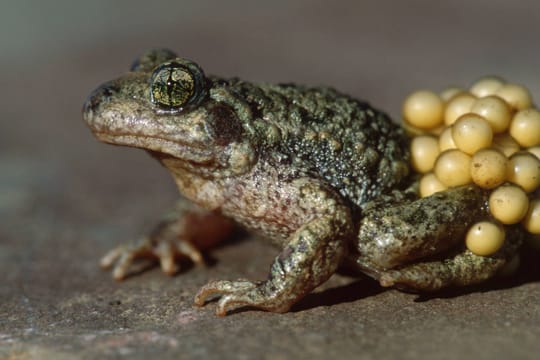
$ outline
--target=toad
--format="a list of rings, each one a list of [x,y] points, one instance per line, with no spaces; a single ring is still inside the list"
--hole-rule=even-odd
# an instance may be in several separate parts
[[[126,277],[135,259],[154,257],[166,273],[173,274],[178,270],[177,258],[184,256],[200,264],[202,247],[223,240],[231,231],[235,223],[270,240],[281,249],[264,280],[213,281],[203,286],[194,299],[202,307],[210,298],[219,297],[216,314],[223,315],[232,309],[247,306],[274,312],[286,312],[303,297],[325,281],[341,267],[352,267],[376,279],[382,286],[432,292],[444,287],[474,284],[493,277],[519,247],[520,235],[509,236],[502,249],[492,256],[476,256],[465,248],[463,240],[469,225],[490,216],[487,207],[488,192],[473,185],[457,187],[421,199],[417,196],[415,175],[410,171],[408,138],[403,129],[385,114],[366,103],[327,87],[308,87],[292,84],[266,84],[206,75],[197,64],[168,50],[159,49],[146,52],[132,66],[128,73],[97,88],[84,104],[83,115],[85,122],[97,138],[106,143],[145,149],[169,170],[185,200],[147,236],[140,241],[115,248],[102,259],[102,266],[113,267],[113,275],[117,280]]]

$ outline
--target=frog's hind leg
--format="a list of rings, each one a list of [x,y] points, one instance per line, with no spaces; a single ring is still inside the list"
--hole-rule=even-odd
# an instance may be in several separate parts
[[[379,274],[379,281],[381,285],[387,287],[394,286],[398,288],[409,290],[428,291],[434,291],[451,286],[463,286],[475,284],[482,282],[496,275],[499,270],[513,258],[517,251],[522,241],[522,232],[518,229],[513,228],[507,232],[507,237],[503,246],[498,252],[490,256],[482,256],[476,255],[465,249],[451,257],[438,261],[421,262],[394,270],[386,271]]]
[[[429,258],[448,251],[459,246],[462,242],[469,227],[478,220],[489,217],[489,213],[486,205],[489,193],[475,186],[464,186],[442,192],[404,204],[394,205],[385,204],[372,206],[365,211],[365,215],[361,220],[357,243],[358,257],[356,261],[361,270],[369,274],[400,267]]]

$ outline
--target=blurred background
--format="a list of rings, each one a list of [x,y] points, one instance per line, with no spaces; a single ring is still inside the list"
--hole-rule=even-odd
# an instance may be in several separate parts
[[[475,79],[486,74],[496,74],[529,87],[536,99],[540,93],[537,71],[540,49],[537,43],[540,4],[532,0],[516,2],[492,0],[434,2],[417,0],[400,2],[386,0],[368,1],[222,1],[96,1],[80,2],[56,0],[48,2],[23,0],[15,2],[2,2],[0,9],[0,85],[0,157],[15,167],[11,162],[14,157],[32,163],[27,171],[38,170],[41,174],[64,170],[69,173],[55,178],[55,186],[64,185],[76,166],[79,172],[92,173],[100,180],[103,172],[90,166],[129,161],[151,162],[140,153],[95,145],[81,121],[80,108],[87,95],[99,84],[126,71],[133,60],[148,48],[167,47],[199,63],[207,73],[240,77],[251,81],[296,82],[312,85],[325,84],[365,100],[399,118],[400,103],[408,93],[419,88],[438,90],[450,85],[467,86]],[[5,165],[0,167],[3,178],[10,172]],[[136,176],[143,177],[154,171],[138,171]],[[129,167],[115,167],[113,171],[128,171]],[[111,175],[111,182],[122,181]]]
[[[136,236],[149,227],[176,198],[176,191],[166,171],[141,151],[102,145],[95,141],[81,119],[81,107],[87,95],[101,83],[127,71],[132,61],[147,48],[167,47],[199,63],[207,73],[259,81],[329,85],[373,104],[399,120],[401,100],[410,92],[423,87],[439,91],[450,85],[467,87],[479,76],[495,74],[528,87],[535,99],[540,99],[538,28],[540,21],[540,2],[529,0],[511,2],[502,0],[410,1],[324,1],[320,0],[226,1],[120,1],[21,0],[0,2],[0,355],[17,345],[22,347],[42,345],[58,357],[57,340],[45,340],[58,333],[87,335],[96,330],[118,331],[118,324],[108,318],[88,315],[97,309],[108,316],[111,307],[95,305],[101,295],[114,294],[125,304],[131,295],[163,309],[161,293],[169,291],[175,296],[186,289],[171,314],[189,310],[192,293],[207,279],[207,273],[195,271],[194,279],[186,275],[169,280],[156,271],[118,286],[95,266],[100,255],[114,244]],[[237,252],[224,252],[213,276],[220,278],[264,277],[272,254],[266,255],[264,245],[242,245]],[[382,356],[388,349],[377,341],[390,332],[384,324],[407,304],[419,306],[404,294],[392,308],[379,297],[371,306],[380,315],[383,308],[392,309],[373,333],[357,326],[356,336],[371,344],[371,354]],[[425,357],[439,349],[430,347],[422,330],[410,332],[418,323],[408,317],[395,332],[409,335],[407,344],[394,344],[389,348],[409,358]],[[486,311],[483,326],[493,330],[494,338],[452,338],[455,344],[469,344],[470,352],[476,340],[500,354],[503,335],[495,329],[502,327]],[[431,321],[443,311],[455,310],[457,320],[449,325],[449,334],[462,328],[471,313],[457,311],[469,305],[449,302],[437,311],[425,304],[425,321]],[[538,304],[530,315],[517,308],[518,332],[538,335]],[[155,321],[135,319],[124,314],[122,329],[159,329],[172,315],[164,315]],[[296,347],[300,357],[312,344],[274,324]],[[337,352],[355,351],[355,343],[328,332]],[[537,345],[533,337],[521,336],[511,349],[520,348],[525,355]],[[496,291],[488,307],[507,314],[513,303],[498,310],[499,298]],[[228,257],[248,267],[221,267]],[[299,328],[316,330],[324,319],[311,324],[296,323]],[[77,338],[78,349],[98,344]],[[350,320],[350,303],[341,315],[345,324]],[[226,321],[236,321],[243,316],[264,316],[249,312]],[[262,259],[251,260],[253,252],[263,253]],[[538,300],[538,285],[530,293]],[[213,320],[210,310],[199,313]],[[450,340],[449,351],[458,352]],[[438,327],[429,332],[442,333]]]
[[[23,0],[15,2],[4,1],[0,6],[1,82],[0,95],[0,153],[3,158],[17,156],[43,160],[47,167],[65,164],[65,157],[85,163],[93,153],[121,157],[120,152],[91,144],[91,139],[80,119],[80,108],[87,94],[99,84],[126,71],[135,57],[148,48],[167,47],[199,63],[207,73],[240,77],[253,81],[292,82],[329,85],[363,99],[399,118],[400,103],[410,91],[420,88],[441,89],[449,85],[466,86],[481,75],[496,74],[529,87],[534,96],[540,93],[537,71],[539,52],[537,42],[540,4],[533,0],[514,2],[491,0],[435,2],[418,0],[399,2],[386,0],[368,1],[225,1],[96,1],[80,2],[58,0],[49,2]]]

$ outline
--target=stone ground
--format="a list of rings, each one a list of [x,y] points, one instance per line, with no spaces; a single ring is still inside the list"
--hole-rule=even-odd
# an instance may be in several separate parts
[[[540,5],[534,1],[463,1],[441,3],[426,1],[356,1],[190,2],[96,1],[75,3],[68,0],[52,2],[28,1],[0,5],[0,95],[0,359],[144,359],[152,356],[163,359],[340,358],[383,359],[535,359],[540,352],[540,273],[538,253],[527,251],[521,271],[511,280],[499,280],[476,288],[446,292],[429,297],[384,290],[371,281],[338,275],[285,314],[279,315],[255,311],[240,311],[224,318],[215,317],[212,304],[202,309],[192,307],[193,294],[210,279],[263,278],[276,251],[264,242],[242,238],[213,251],[209,268],[192,268],[171,279],[154,269],[117,284],[96,266],[99,258],[110,247],[145,232],[174,201],[177,193],[167,173],[141,151],[97,144],[81,121],[80,107],[88,93],[98,84],[126,70],[133,58],[147,48],[167,46],[199,62],[208,72],[257,80],[328,84],[368,100],[398,117],[400,102],[408,92],[421,87],[440,89],[452,83],[465,86],[478,76],[494,73],[523,84],[539,99],[537,25],[540,19]]]

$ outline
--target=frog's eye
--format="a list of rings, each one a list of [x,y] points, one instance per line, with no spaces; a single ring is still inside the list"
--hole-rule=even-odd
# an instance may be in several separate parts
[[[205,97],[206,93],[205,79],[204,74],[200,68],[194,63],[190,61],[181,59],[176,59],[171,61],[163,63],[155,69],[150,80],[151,94],[151,101],[162,110],[175,111],[180,111],[187,106],[195,106]]]

